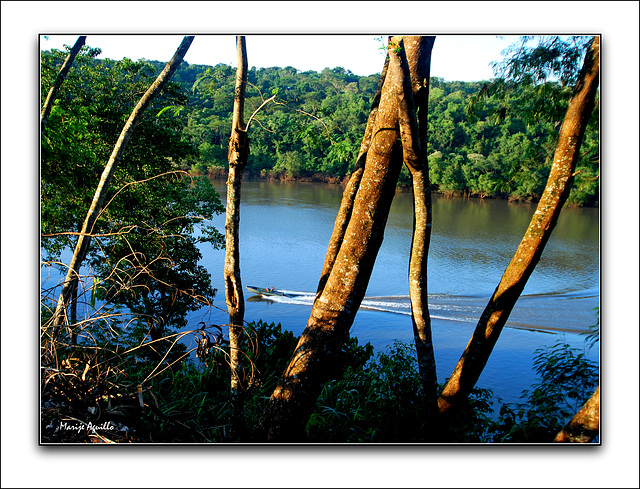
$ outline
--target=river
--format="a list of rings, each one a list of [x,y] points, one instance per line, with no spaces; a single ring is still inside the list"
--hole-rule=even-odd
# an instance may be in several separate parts
[[[300,335],[306,325],[342,194],[342,186],[315,183],[253,182],[243,182],[240,227],[241,276],[243,285],[271,286],[294,296],[263,300],[244,289],[246,304],[245,319],[281,323],[283,328]],[[593,208],[565,208],[539,262],[511,316],[478,383],[478,387],[488,387],[507,402],[518,402],[522,389],[528,389],[536,379],[532,369],[534,351],[562,340],[577,348],[584,348],[584,332],[598,320],[594,308],[599,307],[599,211]],[[433,227],[428,266],[428,288],[438,379],[442,383],[451,373],[472,334],[479,317],[519,244],[535,209],[535,205],[509,203],[504,200],[449,198],[433,194]],[[362,343],[371,342],[376,349],[382,349],[396,340],[412,341],[412,333],[407,272],[412,230],[412,195],[400,192],[394,198],[385,233],[363,304],[355,319],[351,332]],[[203,263],[211,272],[214,286],[219,290],[215,304],[224,310],[223,251],[202,245]],[[193,314],[193,321],[228,322],[228,316],[216,309]],[[224,202],[226,191],[224,181],[213,181]],[[598,347],[587,351],[588,358],[599,362]],[[218,229],[224,230],[224,215],[213,220]]]
[[[316,183],[243,182],[240,224],[240,249],[242,284],[274,287],[293,296],[264,300],[244,289],[246,305],[245,320],[275,322],[299,336],[305,328],[343,191],[341,186]],[[593,208],[565,208],[539,262],[510,317],[477,385],[491,390],[506,402],[518,402],[522,390],[530,388],[536,377],[532,369],[534,351],[562,340],[577,348],[585,348],[584,333],[598,320],[594,308],[599,307],[599,211]],[[428,266],[429,303],[438,379],[442,383],[451,373],[472,334],[478,319],[521,240],[535,209],[532,204],[511,204],[503,200],[451,198],[433,194],[433,224]],[[407,273],[412,230],[412,195],[400,192],[394,198],[384,237],[364,300],[351,329],[351,335],[381,351],[396,340],[413,342]],[[213,250],[209,244],[201,244],[202,264],[210,271],[214,288],[219,289],[213,306],[190,314],[188,329],[195,329],[200,321],[216,324],[227,324],[223,276],[224,250]],[[41,288],[50,287],[61,278],[44,266],[41,272]],[[586,350],[586,357],[599,363],[599,348]],[[225,182],[217,180],[213,184],[226,202]],[[212,222],[220,231],[224,231],[224,215],[219,215]],[[63,254],[62,261],[68,263],[71,251]],[[184,341],[192,342],[191,334]]]

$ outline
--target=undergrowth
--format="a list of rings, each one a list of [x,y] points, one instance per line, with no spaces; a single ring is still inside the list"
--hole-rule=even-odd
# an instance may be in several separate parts
[[[168,336],[160,341],[151,341],[134,326],[127,332],[113,321],[109,325],[109,334],[80,337],[76,343],[52,340],[50,333],[43,327],[41,378],[41,439],[43,443],[127,442],[136,443],[199,443],[234,442],[229,429],[229,347],[218,325],[203,325],[197,330]],[[324,385],[308,423],[304,443],[403,443],[424,442],[424,416],[415,350],[412,344],[397,342],[376,354],[370,344],[360,346],[356,338],[349,338],[334,368],[343,374]],[[560,341],[553,346],[535,350],[534,366],[538,379],[531,389],[522,392],[522,403],[505,404],[488,389],[475,389],[447,426],[438,442],[459,443],[549,442],[593,392],[598,382],[598,367],[579,351]],[[298,338],[277,324],[259,321],[246,326],[247,362],[245,414],[247,426],[256,427],[243,441],[261,441],[257,430],[265,406],[289,360]],[[177,339],[192,334],[198,345],[196,357]],[[598,340],[592,329],[588,348]]]

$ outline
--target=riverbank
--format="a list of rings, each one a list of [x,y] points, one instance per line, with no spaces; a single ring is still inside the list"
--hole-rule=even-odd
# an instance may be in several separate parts
[[[262,182],[307,183],[319,183],[346,187],[351,176],[342,177],[319,174],[300,176],[293,176],[282,173],[271,172],[263,170],[260,174],[248,173],[243,176],[244,181]],[[535,196],[521,197],[499,193],[492,195],[487,195],[475,194],[470,191],[442,191],[436,186],[431,186],[431,192],[449,198],[458,198],[484,200],[505,200],[512,203],[536,204],[540,198]],[[192,172],[193,175],[200,176],[206,176],[212,181],[226,181],[228,174],[228,170],[223,167],[209,167],[208,173]],[[569,202],[565,203],[565,207],[582,207],[599,208],[599,201],[596,201],[591,204],[574,204]],[[398,183],[397,187],[397,191],[402,193],[411,192],[412,188],[409,184],[402,183]]]

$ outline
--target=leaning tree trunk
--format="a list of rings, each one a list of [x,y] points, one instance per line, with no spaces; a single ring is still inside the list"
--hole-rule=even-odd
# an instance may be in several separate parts
[[[373,130],[380,101],[383,84],[386,77],[389,58],[387,56],[372,103],[364,135],[354,169],[345,188],[333,231],[328,248],[316,295],[316,298],[320,296],[332,269],[337,255],[344,238],[345,233],[351,217],[354,202],[362,177],[367,156],[371,142]]]
[[[60,70],[53,84],[48,93],[42,108],[41,113],[40,127],[41,131],[40,135],[43,136],[52,109],[60,89],[78,53],[84,45],[86,40],[86,36],[79,36],[76,42],[66,57]],[[73,304],[76,303],[78,279],[74,277],[70,285],[69,295]],[[76,311],[74,306],[71,316],[71,323],[75,322]],[[75,343],[75,338],[72,334],[72,342]]]
[[[389,50],[389,64],[373,129],[370,147],[367,154],[361,181],[354,200],[351,215],[333,265],[325,284],[314,303],[308,323],[298,343],[288,366],[267,405],[263,422],[269,441],[293,441],[302,439],[305,424],[311,413],[324,382],[338,374],[340,353],[365,293],[377,254],[382,242],[386,223],[402,164],[402,154],[399,142],[400,132],[398,128],[399,104],[403,89],[400,56],[393,50]]]
[[[587,53],[577,83],[561,128],[550,174],[543,194],[524,237],[480,319],[472,337],[447,383],[444,388],[438,401],[440,412],[444,413],[449,411],[468,396],[475,385],[511,312],[527,281],[533,271],[556,224],[561,209],[569,194],[573,180],[575,167],[585,129],[593,108],[599,80],[599,37],[595,36]]]
[[[161,91],[181,63],[195,36],[185,36],[173,57],[146,92],[135,107],[122,130],[111,155],[105,167],[79,235],[57,304],[52,323],[56,327],[68,321],[66,317],[66,312],[74,286],[79,277],[79,270],[86,255],[95,223],[99,215],[111,181],[133,132],[148,107],[153,100]]]
[[[48,121],[49,116],[60,88],[66,77],[78,53],[84,45],[87,36],[79,36],[76,42],[65,59],[53,85],[49,91],[43,106],[41,113],[41,136],[43,134]]]
[[[412,322],[422,389],[422,395],[425,414],[423,430],[426,437],[431,438],[436,431],[437,397],[438,392],[435,360],[428,303],[427,280],[427,264],[432,222],[432,211],[427,150],[427,120],[431,54],[435,37],[404,36],[403,41],[406,57],[402,57],[402,61],[409,64],[403,71],[406,75],[403,80],[405,97],[400,100],[400,112],[399,125],[402,141],[404,160],[411,174],[414,205],[413,233],[409,269],[409,282],[412,311]]]
[[[555,442],[578,443],[591,443],[599,433],[600,408],[599,385],[593,394],[560,433],[557,434],[554,440]]]
[[[244,123],[244,106],[247,76],[247,59],[245,36],[237,36],[238,67],[236,77],[232,129],[229,145],[228,157],[229,169],[227,184],[227,203],[225,227],[226,243],[224,275],[226,302],[229,313],[229,330],[231,375],[230,392],[231,418],[231,431],[234,438],[241,437],[244,430],[244,374],[242,358],[243,353],[244,317],[244,301],[241,281],[239,251],[239,228],[242,173],[247,163],[249,152],[249,139]]]

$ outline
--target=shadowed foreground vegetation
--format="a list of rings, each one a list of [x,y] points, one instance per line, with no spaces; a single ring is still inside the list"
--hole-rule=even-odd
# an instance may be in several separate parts
[[[242,440],[229,438],[229,349],[218,328],[212,326],[188,334],[200,339],[207,337],[208,343],[200,342],[196,358],[172,336],[152,345],[133,334],[119,333],[130,340],[119,346],[113,342],[104,342],[98,350],[86,343],[75,346],[58,345],[59,368],[43,370],[41,435],[43,443],[160,443],[263,442],[260,420],[265,404],[299,339],[277,325],[260,322],[248,324],[246,331],[250,351],[246,352],[252,366],[246,377],[248,392],[245,408],[249,432]],[[370,343],[362,346],[352,337],[343,351],[342,364],[336,366],[337,379],[325,385],[307,425],[305,439],[298,441],[313,443],[400,443],[423,442],[418,436],[421,419],[420,385],[414,346],[398,342],[376,353]],[[514,405],[504,404],[488,389],[476,388],[452,424],[455,428],[442,434],[441,442],[464,443],[549,443],[593,392],[598,380],[598,367],[577,350],[559,340],[553,347],[535,350],[534,365],[538,378],[530,390],[522,392],[522,402]],[[593,345],[595,336],[585,341],[585,350]]]

